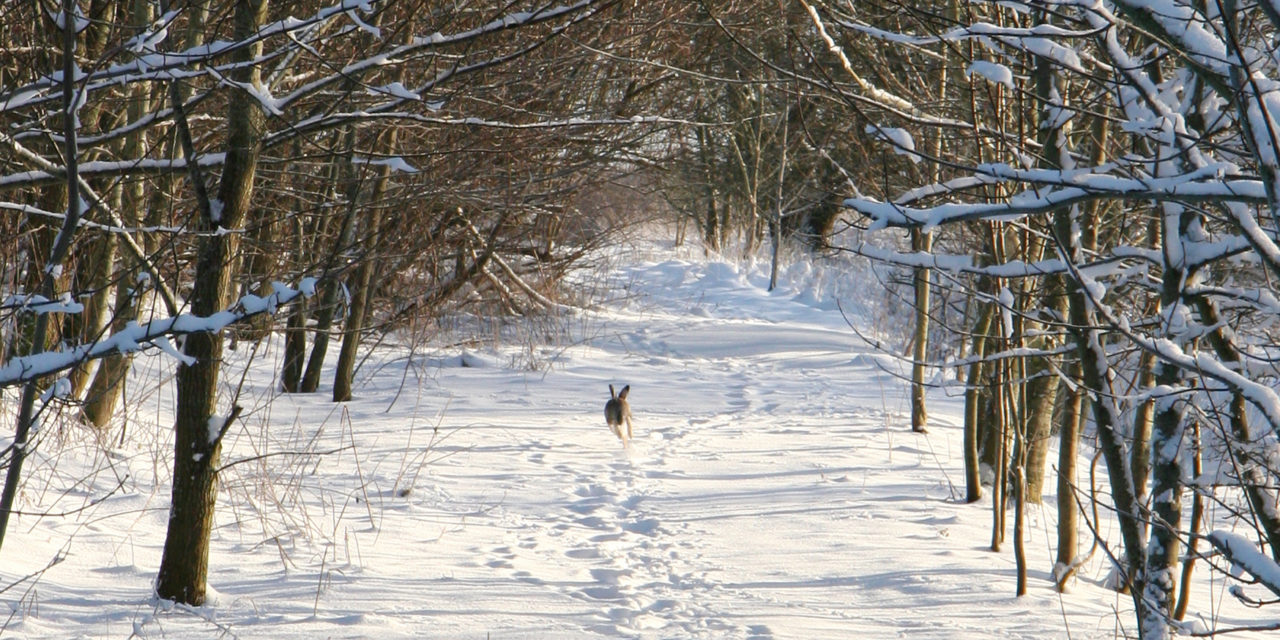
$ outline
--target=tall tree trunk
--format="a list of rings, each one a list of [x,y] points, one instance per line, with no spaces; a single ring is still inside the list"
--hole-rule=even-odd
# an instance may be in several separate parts
[[[76,36],[74,20],[66,20],[61,35],[62,79],[63,160],[66,170],[67,207],[62,227],[51,245],[39,289],[41,295],[50,300],[54,300],[58,273],[69,250],[82,213],[79,179],[77,118],[73,117],[77,101],[74,82],[76,65],[75,60]],[[40,386],[39,379],[34,379],[24,385],[20,396],[17,421],[3,490],[0,494],[0,545],[2,545],[9,520],[18,491],[23,464],[28,454],[28,439],[35,420],[35,400]],[[50,313],[37,313],[33,324],[30,353],[38,353],[44,350],[50,323]],[[78,15],[75,0],[64,0],[61,9],[66,16]]]
[[[1151,470],[1151,443],[1155,403],[1153,399],[1147,398],[1134,410],[1132,443],[1130,453],[1130,462],[1135,485],[1135,493],[1140,501],[1144,502]],[[1137,390],[1152,389],[1156,383],[1155,364],[1155,356],[1149,353],[1143,353],[1139,359],[1139,370],[1137,374]]]
[[[1083,413],[1084,389],[1078,386],[1069,390],[1059,432],[1060,440],[1056,489],[1058,522],[1057,527],[1057,547],[1054,571],[1055,586],[1059,592],[1065,592],[1066,584],[1079,565],[1078,519],[1078,502],[1076,495],[1077,462],[1079,454],[1079,444]],[[1074,361],[1069,368],[1070,380],[1080,380],[1080,364]]]
[[[1008,477],[1010,451],[1008,443],[1010,437],[1009,428],[1007,393],[1009,379],[1006,359],[992,363],[991,389],[992,423],[987,427],[996,435],[993,447],[996,454],[992,471],[992,527],[991,550],[998,552],[1005,538]],[[1006,343],[1002,338],[1000,345]]]
[[[1076,483],[1080,438],[1087,415],[1088,390],[1082,385],[1083,368],[1078,358],[1083,352],[1077,342],[1077,358],[1069,362],[1068,379],[1074,382],[1076,386],[1067,389],[1068,397],[1062,417],[1056,486],[1058,519],[1056,560],[1054,571],[1057,590],[1064,593],[1067,583],[1079,567],[1079,503],[1076,497],[1077,487]],[[1078,249],[1093,251],[1097,246],[1097,233],[1100,204],[1092,203],[1085,206],[1078,224],[1081,232]],[[1108,137],[1107,118],[1099,116],[1092,119],[1090,138],[1092,142],[1091,162],[1095,167],[1104,161]],[[1059,312],[1068,319],[1071,313],[1068,287],[1074,286],[1075,281],[1065,277],[1056,279],[1056,285],[1061,288],[1062,298],[1058,303]],[[1060,222],[1055,215],[1054,227]]]
[[[1026,409],[1023,421],[1027,451],[1025,457],[1026,501],[1035,504],[1040,504],[1042,500],[1047,460],[1055,407],[1061,385],[1058,377],[1051,372],[1047,372],[1040,369],[1034,369],[1030,372],[1039,376],[1026,383]]]
[[[788,106],[782,118],[783,124],[779,168],[776,184],[777,188],[774,205],[769,220],[769,229],[771,241],[771,264],[768,291],[776,289],[783,232],[782,226],[783,206],[785,194],[784,189],[787,167],[788,135],[790,116],[790,107]]]
[[[916,267],[913,271],[913,286],[915,317],[911,381],[911,422],[913,431],[922,433],[927,431],[927,416],[925,379],[930,329],[931,281],[931,272],[928,268]],[[911,231],[912,250],[917,253],[928,254],[932,253],[933,233],[913,227]],[[947,95],[949,82],[948,64],[941,64],[938,69],[936,79],[936,93],[942,100]],[[929,138],[929,152],[935,158],[942,158],[943,136],[939,131]],[[931,162],[928,176],[931,183],[937,183],[941,181],[940,162]],[[959,1],[947,0],[947,12],[948,20],[957,20],[959,11]],[[954,52],[952,46],[940,45],[938,53],[945,59],[951,58]]]
[[[720,250],[723,232],[718,208],[723,207],[723,203],[717,203],[717,194],[711,134],[702,127],[695,127],[695,139],[698,146],[698,157],[702,164],[703,179],[702,183],[705,205],[704,243],[713,250]]]
[[[125,380],[133,356],[120,353],[114,353],[100,360],[87,392],[82,410],[82,419],[99,430],[100,436],[109,423],[123,390]],[[141,265],[139,260],[120,255],[121,269],[114,287],[115,307],[110,329],[114,333],[125,329],[129,323],[136,320],[141,294],[147,280],[139,277]],[[149,201],[143,181],[134,180],[119,188],[121,219],[127,229],[121,233],[130,233],[139,225]],[[140,121],[151,105],[151,83],[140,83],[129,88],[127,114],[130,121]],[[137,158],[144,156],[147,141],[144,129],[125,135],[121,145],[122,157]],[[130,22],[135,25],[149,25],[151,21],[150,0],[133,0],[130,12]]]
[[[973,329],[970,353],[971,362],[966,377],[964,430],[963,431],[966,489],[966,501],[972,503],[981,499],[982,492],[980,450],[980,443],[985,371],[987,364],[983,360],[987,352],[987,342],[995,306],[989,303],[979,303],[981,307]]]
[[[926,363],[928,356],[928,342],[930,327],[930,283],[931,273],[928,268],[916,267],[913,272],[914,306],[915,321],[912,360],[911,411],[911,421],[913,432],[926,432],[927,414],[925,399],[925,385]],[[918,253],[930,253],[932,249],[932,234],[913,228],[911,232],[912,250]]]
[[[177,372],[177,409],[172,499],[167,533],[156,585],[157,596],[195,607],[204,604],[209,550],[217,492],[217,477],[222,437],[239,409],[224,418],[217,415],[217,391],[222,348],[222,335],[211,333],[188,334],[183,351],[192,359],[191,365],[180,365]],[[201,211],[198,229],[207,232],[201,235],[190,302],[193,315],[207,317],[229,306],[239,240],[238,234],[214,234],[216,228],[241,228],[249,212],[264,122],[257,101],[233,94],[227,110],[228,145],[217,197],[222,206],[215,211],[205,193],[188,131],[183,131]],[[236,0],[233,35],[237,41],[251,36],[266,17],[266,0]],[[260,73],[256,66],[244,65],[231,73],[235,81],[254,86],[260,83]],[[232,53],[234,61],[247,63],[260,53],[261,44]],[[185,116],[177,113],[181,130],[185,128]]]
[[[1253,442],[1248,414],[1248,401],[1240,392],[1234,392],[1230,401],[1230,421],[1232,442],[1229,449],[1241,471],[1241,482],[1258,527],[1266,541],[1273,559],[1280,564],[1280,512],[1277,508],[1276,490],[1270,486],[1266,464],[1251,453]],[[1234,331],[1221,318],[1216,305],[1207,298],[1197,295],[1195,302],[1203,326],[1215,328],[1209,334],[1209,342],[1219,359],[1229,366],[1238,369],[1243,367],[1242,355],[1237,347]]]
[[[301,383],[301,392],[314,393],[318,388],[331,337],[331,332],[339,301],[341,286],[337,273],[344,254],[350,247],[357,217],[360,182],[352,163],[355,138],[354,128],[349,126],[343,134],[342,153],[334,159],[333,173],[337,192],[342,193],[346,201],[345,212],[337,227],[320,281],[320,300],[316,315],[315,334],[312,349]],[[329,223],[325,227],[334,228],[335,224]]]
[[[98,233],[91,241],[93,245],[77,266],[77,288],[90,294],[80,298],[85,301],[83,311],[68,322],[66,338],[85,344],[100,339],[109,314],[108,293],[116,259],[118,242],[114,233]],[[95,369],[94,362],[84,362],[69,371],[67,377],[71,386],[70,397],[81,397]]]
[[[1189,602],[1190,588],[1190,581],[1198,554],[1197,550],[1204,513],[1204,496],[1200,490],[1195,490],[1192,501],[1192,511],[1189,523],[1188,552],[1184,554],[1179,586],[1178,597],[1172,613],[1173,618],[1180,621],[1184,619]],[[1203,467],[1199,421],[1195,420],[1190,424],[1192,443],[1193,467],[1192,471],[1193,477],[1199,477],[1203,472]]]
[[[74,287],[80,300],[84,301],[83,312],[67,316],[63,340],[83,344],[97,341],[103,335],[109,312],[108,297],[119,240],[117,234],[112,232],[99,232],[90,236],[90,250],[77,252],[82,256],[75,266]],[[83,33],[83,59],[98,60],[116,21],[117,3],[90,3],[88,14],[90,24]],[[84,362],[67,372],[71,397],[81,398],[95,368],[95,362]],[[80,109],[77,117],[83,123],[90,123],[106,129],[99,121],[114,118],[115,114],[105,113],[101,102],[93,100]],[[117,182],[109,188],[108,202],[110,210],[119,211],[123,187]],[[97,160],[102,151],[95,149],[85,151],[85,161]],[[89,200],[86,193],[81,200]]]
[[[362,335],[365,329],[376,261],[374,256],[366,254],[356,268],[351,281],[351,303],[343,330],[343,337],[334,378],[333,399],[336,403],[352,400],[352,388],[357,353]],[[381,238],[381,217],[376,208],[385,195],[390,175],[390,167],[382,166],[379,172],[369,199],[372,205],[367,216],[366,224],[369,234],[364,243],[365,248],[376,248]],[[387,134],[386,146],[390,152],[396,147],[397,135],[394,129]]]
[[[1027,446],[1025,435],[1025,421],[1015,421],[1015,448],[1018,453],[1017,458],[1012,462],[1015,509],[1014,538],[1014,547],[1016,574],[1016,585],[1015,592],[1017,596],[1027,595],[1027,564],[1025,546],[1025,519],[1026,485],[1025,476],[1026,468]]]
[[[355,270],[352,280],[351,302],[347,318],[343,330],[343,338],[335,371],[333,393],[333,402],[343,402],[351,400],[355,366],[361,335],[364,330],[374,267],[372,259],[366,258]]]
[[[296,393],[301,391],[301,381],[306,359],[306,327],[309,314],[309,302],[300,301],[289,310],[286,322],[284,351],[281,375],[281,389],[287,393]],[[305,238],[309,235],[316,235],[306,233],[307,227],[299,217],[293,217],[293,254],[296,260],[307,254]],[[300,196],[295,196],[300,204],[301,200]]]
[[[1183,403],[1176,398],[1165,397],[1156,399],[1156,412],[1153,422],[1152,441],[1155,453],[1152,459],[1152,488],[1151,521],[1145,567],[1143,596],[1148,606],[1144,620],[1144,639],[1154,629],[1164,629],[1166,636],[1168,624],[1176,594],[1176,569],[1181,544],[1179,534],[1182,521],[1182,460],[1185,454],[1183,446]],[[1182,379],[1181,370],[1171,364],[1161,363],[1158,367],[1157,384],[1170,388]]]
[[[1148,607],[1142,597],[1144,580],[1141,572],[1145,562],[1139,506],[1135,496],[1131,470],[1119,430],[1119,411],[1115,404],[1111,381],[1112,377],[1108,357],[1089,297],[1077,274],[1073,272],[1068,285],[1068,327],[1073,336],[1081,369],[1081,382],[1089,396],[1100,448],[1106,463],[1110,487],[1124,548],[1124,562],[1135,569],[1127,579],[1139,619],[1143,619]],[[1080,235],[1074,232],[1077,222],[1072,212],[1059,210],[1054,213],[1054,238],[1064,262],[1076,266],[1082,254]]]

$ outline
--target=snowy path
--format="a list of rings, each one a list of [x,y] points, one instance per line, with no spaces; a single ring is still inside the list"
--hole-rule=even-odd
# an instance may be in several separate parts
[[[232,467],[220,500],[211,569],[212,604],[194,611],[158,607],[149,595],[162,541],[167,486],[152,443],[113,453],[131,474],[127,491],[77,520],[24,521],[14,535],[32,552],[20,561],[10,554],[0,574],[7,584],[45,564],[65,543],[69,559],[43,574],[38,597],[9,600],[15,613],[4,634],[35,638],[206,638],[633,638],[771,639],[888,638],[1113,638],[1124,598],[1098,587],[1106,568],[1094,562],[1066,598],[1050,586],[1052,508],[1030,510],[1031,594],[1015,599],[1012,555],[988,552],[990,507],[961,504],[955,484],[962,481],[956,401],[937,395],[928,436],[908,432],[902,382],[882,369],[897,365],[859,344],[834,305],[805,292],[765,293],[757,276],[747,281],[728,265],[671,261],[634,266],[615,275],[636,294],[626,308],[589,319],[587,343],[543,348],[535,356],[552,366],[534,372],[508,366],[526,356],[521,346],[457,355],[386,353],[368,365],[357,399],[337,410],[321,396],[276,397],[268,408],[270,373],[249,379],[259,398],[228,459],[268,450],[341,452]],[[631,384],[637,437],[627,452],[610,433],[601,415],[609,384]],[[152,392],[136,405],[164,424],[166,393]]]

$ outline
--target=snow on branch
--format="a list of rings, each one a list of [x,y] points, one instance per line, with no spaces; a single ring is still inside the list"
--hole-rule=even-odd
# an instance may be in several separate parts
[[[1190,373],[1215,380],[1241,396],[1249,403],[1256,407],[1274,433],[1280,436],[1280,393],[1266,384],[1253,380],[1248,374],[1208,353],[1194,351],[1189,353],[1173,340],[1166,338],[1148,338],[1133,331],[1128,320],[1120,317],[1101,300],[1106,288],[1091,277],[1068,263],[1072,267],[1073,275],[1081,284],[1090,298],[1090,304],[1109,325],[1117,330],[1136,346],[1153,355],[1161,361]]]
[[[329,128],[348,122],[360,121],[365,122],[375,119],[388,119],[400,121],[443,126],[459,126],[511,130],[534,130],[576,127],[620,127],[655,124],[679,124],[693,126],[715,126],[710,123],[684,119],[659,116],[633,116],[621,118],[589,118],[575,117],[559,119],[548,119],[526,122],[514,122],[474,117],[444,117],[432,116],[406,111],[376,111],[381,107],[374,107],[364,110],[327,113],[303,120],[290,127],[267,135],[263,146],[271,147],[306,131]],[[399,106],[388,103],[381,106]]]
[[[1038,186],[1010,197],[1007,201],[992,203],[947,203],[925,208],[915,208],[868,198],[847,198],[843,204],[872,220],[872,229],[891,227],[922,227],[928,230],[940,225],[980,219],[1016,219],[1027,215],[1051,212],[1058,208],[1101,199],[1119,199],[1157,201],[1267,203],[1267,193],[1262,181],[1249,179],[1204,179],[1217,173],[1212,167],[1166,178],[1129,178],[1105,174],[1019,169],[1006,165],[984,165],[978,170],[1006,180],[1032,182]]]
[[[498,32],[565,18],[569,21],[556,27],[555,31],[559,32],[593,15],[600,6],[608,4],[603,0],[580,0],[571,4],[544,8],[533,12],[515,12],[495,19],[478,27],[452,34],[435,33],[424,37],[415,37],[408,43],[352,62],[337,72],[309,82],[274,100],[273,104],[282,108],[327,86],[347,82],[369,71],[383,66],[391,60],[406,59],[423,50],[464,43]],[[442,71],[433,79],[418,87],[397,86],[393,92],[388,90],[389,85],[380,87],[377,93],[387,93],[392,99],[377,109],[390,109],[406,102],[418,102],[433,88],[449,78],[492,66],[517,55],[519,53],[485,60],[478,63],[450,68]],[[305,127],[308,121],[304,120],[297,124]],[[428,108],[437,108],[429,104]]]
[[[83,312],[83,304],[72,300],[69,291],[56,300],[38,294],[20,295],[10,295],[0,301],[0,310],[20,309],[30,311],[38,314],[51,313],[69,313],[73,314]]]
[[[915,163],[920,163],[921,156],[916,150],[913,138],[905,129],[868,124],[865,128],[865,133],[888,144],[896,154],[905,156]]]
[[[944,42],[949,43],[972,41],[999,55],[1007,55],[1011,52],[1025,52],[1038,56],[1076,72],[1084,73],[1080,56],[1075,50],[1056,41],[1093,37],[1096,29],[1072,30],[1049,24],[1042,24],[1029,27],[1013,27],[981,22],[960,26],[938,34],[921,35],[890,32],[855,20],[834,20],[840,27],[891,43],[916,47],[923,47]],[[994,70],[993,66],[983,70]],[[1000,80],[988,77],[995,82]]]
[[[1115,5],[1142,25],[1175,45],[1175,49],[1195,65],[1224,79],[1230,74],[1227,47],[1223,39],[1210,25],[1208,18],[1191,4],[1166,0],[1116,0]]]
[[[1237,534],[1219,530],[1209,534],[1206,539],[1232,564],[1233,574],[1239,577],[1240,572],[1248,573],[1252,578],[1280,597],[1280,566],[1271,558],[1260,552],[1253,542]]]
[[[204,73],[192,69],[199,65],[216,68],[210,60],[237,50],[249,47],[274,37],[282,36],[295,47],[297,42],[292,36],[312,29],[337,17],[352,17],[354,11],[369,12],[374,10],[373,5],[382,4],[382,0],[344,0],[321,8],[305,18],[290,17],[264,25],[253,36],[234,42],[217,40],[174,52],[154,52],[154,45],[159,44],[169,24],[176,16],[176,11],[167,14],[153,26],[154,31],[141,35],[142,40],[129,40],[126,49],[141,53],[128,62],[101,67],[86,75],[84,84],[86,92],[111,88],[125,82],[169,79]],[[51,101],[58,97],[51,92],[60,82],[55,73],[8,92],[0,92],[0,113]],[[276,56],[280,52],[273,52],[264,57]]]
[[[908,112],[915,112],[915,107],[908,101],[888,91],[882,89],[868,82],[857,73],[843,49],[829,34],[820,15],[812,6],[802,0],[803,5],[808,13],[818,34],[826,45],[829,52],[836,56],[846,74],[865,92],[872,98],[896,109]]]
[[[197,333],[217,333],[231,325],[263,313],[273,314],[282,305],[290,303],[300,297],[309,297],[314,291],[314,278],[304,278],[296,290],[280,282],[272,283],[272,293],[266,296],[247,295],[225,310],[207,317],[184,314],[140,324],[132,321],[123,329],[100,341],[31,355],[14,357],[0,365],[0,388],[17,385],[74,367],[86,361],[98,359],[114,354],[136,352],[149,345],[160,348],[189,365],[189,357],[179,352],[168,343],[168,337]]]
[[[90,161],[81,163],[79,172],[81,176],[87,178],[104,177],[134,174],[164,174],[185,171],[188,166],[186,158],[167,159],[133,158],[119,161]],[[0,176],[0,190],[18,187],[25,187],[40,184],[50,184],[65,180],[65,172],[57,168],[48,168],[16,172]],[[218,167],[225,163],[225,153],[216,153],[201,154],[197,161],[202,167]]]
[[[1014,73],[1005,65],[989,61],[975,60],[966,67],[965,72],[966,76],[977,75],[984,78],[990,82],[1002,85],[1011,91],[1015,90]]]

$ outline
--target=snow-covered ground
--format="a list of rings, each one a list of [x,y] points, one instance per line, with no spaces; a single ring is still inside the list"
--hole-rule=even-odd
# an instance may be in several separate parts
[[[614,302],[525,328],[515,339],[491,339],[461,348],[381,346],[363,364],[354,401],[335,406],[327,394],[284,396],[273,391],[280,350],[275,343],[251,354],[242,342],[224,379],[246,410],[230,437],[209,571],[210,603],[194,610],[156,601],[152,593],[167,517],[173,360],[164,354],[143,356],[130,383],[126,440],[103,450],[76,427],[47,427],[16,518],[0,552],[0,597],[9,608],[0,636],[28,638],[753,638],[1111,638],[1133,628],[1128,598],[1101,587],[1108,569],[1099,552],[1064,596],[1051,587],[1054,504],[1029,509],[1030,594],[1017,599],[1011,543],[1002,554],[989,551],[990,503],[964,504],[958,400],[934,393],[928,435],[910,433],[899,364],[865,346],[846,325],[846,316],[866,333],[885,332],[884,294],[874,280],[848,281],[851,272],[790,268],[779,290],[769,294],[763,268],[652,251],[621,257],[601,277]],[[1266,623],[1268,610],[1244,610],[1202,565],[1198,570],[1191,616],[1219,625]],[[637,438],[626,451],[606,427],[602,412],[609,385],[630,384]],[[12,396],[5,395],[4,418],[11,425]]]

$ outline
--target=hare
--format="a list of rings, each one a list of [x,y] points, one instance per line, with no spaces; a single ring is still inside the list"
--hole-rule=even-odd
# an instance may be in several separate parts
[[[615,394],[613,385],[609,385],[611,398],[607,402],[604,410],[606,421],[613,433],[619,437],[625,446],[632,436],[632,416],[627,397],[629,393],[630,385],[624,386],[621,391]],[[625,421],[626,428],[625,433],[621,430]]]

